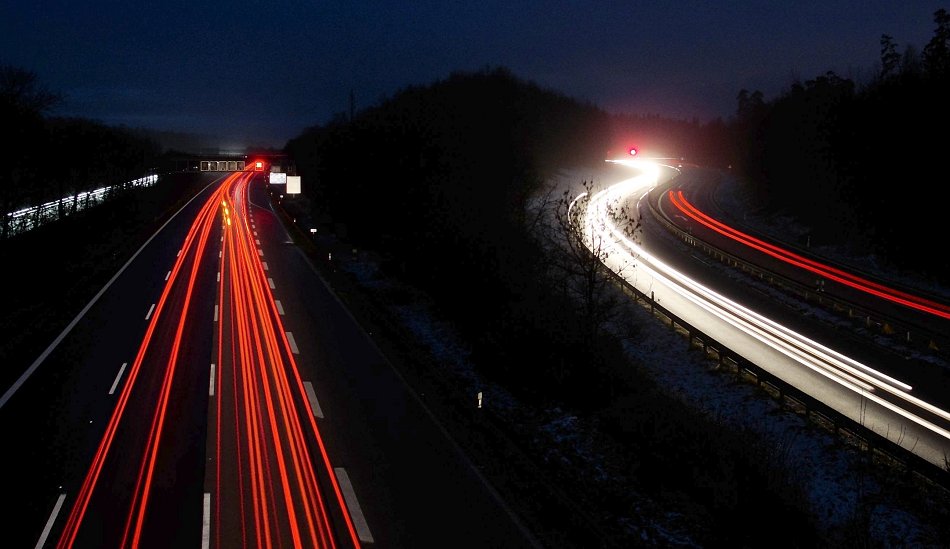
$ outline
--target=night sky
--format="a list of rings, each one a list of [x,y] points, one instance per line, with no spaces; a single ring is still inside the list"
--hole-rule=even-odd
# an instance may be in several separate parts
[[[796,80],[808,80],[829,70],[858,81],[868,78],[878,62],[881,34],[891,35],[901,51],[909,45],[919,52],[934,34],[933,12],[946,5],[923,1],[544,2],[481,1],[477,2],[316,2],[312,1],[224,2],[165,0],[159,2],[0,0],[0,62],[34,71],[44,85],[66,97],[52,114],[90,118],[108,123],[217,136],[222,146],[263,145],[279,147],[306,127],[326,122],[336,113],[348,111],[351,90],[357,109],[369,106],[407,86],[429,84],[454,72],[505,66],[517,76],[616,113],[649,114],[703,120],[733,115],[738,90],[760,90],[770,100]]]

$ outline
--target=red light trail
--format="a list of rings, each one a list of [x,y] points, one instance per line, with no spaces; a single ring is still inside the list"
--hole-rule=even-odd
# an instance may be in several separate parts
[[[713,230],[734,240],[788,263],[863,292],[924,312],[950,320],[950,307],[924,298],[900,291],[805,257],[754,237],[731,227],[709,216],[691,204],[680,191],[669,191],[668,196],[675,207],[692,219]]]
[[[213,546],[302,547],[337,547],[333,516],[341,516],[348,546],[361,546],[312,412],[308,413],[306,392],[264,271],[248,216],[248,187],[254,173],[248,170],[229,175],[204,203],[189,230],[144,335],[126,381],[62,531],[57,547],[71,547],[76,543],[95,492],[117,489],[100,482],[108,459],[140,460],[131,493],[121,494],[125,515],[120,547],[137,547],[142,543],[156,471],[163,466],[159,454],[164,435],[177,426],[167,420],[177,392],[198,390],[175,383],[177,370],[196,366],[181,360],[183,336],[197,322],[208,322],[189,311],[204,257],[213,252],[207,244],[215,223],[222,223],[217,300],[215,355],[218,375],[213,380],[209,433],[213,443],[215,464],[207,469],[214,499]],[[136,428],[136,419],[128,412],[131,395],[143,372],[159,369],[160,386],[149,395],[150,423],[141,449],[116,443],[118,429]]]

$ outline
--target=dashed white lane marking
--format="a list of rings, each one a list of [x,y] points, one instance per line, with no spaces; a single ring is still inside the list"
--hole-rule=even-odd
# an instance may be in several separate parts
[[[269,270],[268,266],[266,262],[262,262],[263,270],[267,271],[268,270]]]
[[[109,391],[109,394],[112,395],[117,387],[118,384],[122,376],[127,365],[125,361],[121,366],[119,371]]]
[[[215,305],[214,314],[214,321],[217,322],[219,317],[219,306],[217,305]]]
[[[275,300],[275,304],[279,314],[283,317],[285,315],[284,310],[280,301],[281,300]]]
[[[271,289],[275,289],[275,284],[272,278],[268,278],[268,283]]]
[[[35,548],[39,549],[43,547],[62,506],[66,495],[65,493],[61,493],[57,499],[57,501],[45,526],[36,544]]]
[[[262,256],[264,255],[262,250],[260,249],[257,250],[259,255]]]
[[[364,517],[350,480],[344,468],[339,467],[334,469],[339,483],[343,492],[344,498],[358,534],[359,539],[366,543],[372,543],[374,540]]]
[[[169,279],[171,272],[170,270],[169,270],[166,275],[165,280],[166,282]]]
[[[179,257],[181,255],[182,251],[182,249],[180,249],[176,255],[176,257]]]
[[[215,376],[215,364],[211,363],[210,369],[209,390],[209,396],[214,396]]]
[[[305,389],[312,411],[313,415],[318,418],[324,418],[323,413],[316,396],[311,382],[307,381],[304,383]]]
[[[291,350],[293,354],[300,354],[294,338],[292,332],[288,331],[286,333]]]
[[[153,312],[155,308],[155,304],[153,303],[150,308],[145,318],[145,320],[149,320],[149,319]]]
[[[256,244],[258,245],[262,244],[261,243],[259,239],[255,239]]]
[[[210,545],[210,503],[211,493],[204,493],[203,498],[202,534],[202,540],[201,545],[202,549],[209,549]]]
[[[220,272],[217,272],[217,281],[220,282]]]

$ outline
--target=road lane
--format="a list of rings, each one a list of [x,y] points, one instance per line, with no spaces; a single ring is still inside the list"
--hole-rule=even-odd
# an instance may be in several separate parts
[[[297,359],[303,379],[311,384],[324,416],[318,422],[334,465],[345,468],[375,544],[382,547],[536,547],[534,538],[513,515],[424,406],[424,396],[413,392],[328,287],[303,253],[295,246],[270,206],[262,185],[252,189],[252,215],[275,288],[274,295],[282,303],[287,329],[293,331],[300,353]]]
[[[834,353],[753,315],[718,297],[706,287],[670,268],[667,262],[683,264],[682,247],[667,259],[659,260],[654,249],[627,241],[611,248],[616,253],[607,262],[614,270],[627,272],[626,279],[648,295],[654,295],[658,303],[769,372],[810,394],[853,420],[939,466],[950,451],[947,412],[914,400],[914,394],[899,388],[890,388],[889,383],[866,379],[858,384],[852,374],[844,375]],[[605,238],[621,240],[619,232],[604,221],[605,205],[615,200],[627,200],[643,196],[655,185],[656,169],[641,163],[628,163],[633,177],[619,181],[591,199],[585,229],[588,234],[603,234]],[[833,338],[828,346],[835,347]]]

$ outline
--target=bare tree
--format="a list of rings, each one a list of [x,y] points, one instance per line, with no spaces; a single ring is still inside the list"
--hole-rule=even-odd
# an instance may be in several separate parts
[[[62,100],[62,96],[49,90],[39,82],[37,74],[31,70],[9,65],[0,65],[0,102],[4,107],[20,109],[28,113],[43,115]]]
[[[584,181],[582,193],[573,194],[567,189],[553,204],[553,229],[551,233],[551,264],[564,292],[577,304],[584,341],[594,342],[609,322],[615,318],[620,302],[619,294],[610,288],[616,283],[606,263],[613,254],[618,238],[606,230],[608,224],[613,225],[627,238],[635,241],[639,239],[641,224],[639,218],[631,215],[626,205],[615,202],[606,204],[604,217],[588,218],[590,202],[595,190],[592,181]]]
[[[9,65],[0,65],[0,120],[3,120],[6,142],[8,146],[6,153],[9,159],[0,169],[0,238],[6,238],[10,231],[10,219],[8,215],[14,207],[19,207],[26,198],[35,167],[29,158],[36,155],[43,138],[43,115],[62,99],[59,95],[49,91],[38,82],[37,74],[29,70]]]

